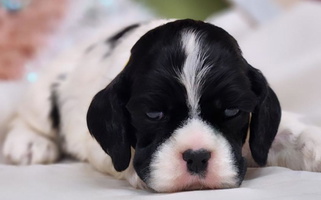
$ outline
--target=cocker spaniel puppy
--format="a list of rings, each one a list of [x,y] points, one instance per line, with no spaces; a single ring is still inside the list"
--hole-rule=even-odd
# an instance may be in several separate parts
[[[83,161],[87,161],[99,170],[119,178],[127,179],[131,185],[141,188],[149,188],[158,192],[173,192],[181,190],[227,188],[238,187],[244,178],[248,163],[262,166],[267,165],[278,165],[297,169],[320,171],[320,153],[321,135],[310,134],[320,129],[305,126],[292,114],[284,113],[280,127],[281,109],[277,97],[260,71],[250,65],[244,58],[235,39],[222,29],[211,24],[192,20],[161,20],[145,23],[132,25],[107,38],[100,38],[86,46],[78,48],[55,62],[27,92],[24,100],[21,104],[4,146],[4,154],[12,162],[18,164],[51,163],[59,158],[60,153],[65,153]]]

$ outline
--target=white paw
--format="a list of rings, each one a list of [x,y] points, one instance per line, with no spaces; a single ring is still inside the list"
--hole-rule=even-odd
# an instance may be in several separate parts
[[[312,126],[304,123],[299,115],[293,114],[294,113],[283,112],[281,123],[277,134],[270,150],[268,160],[268,165],[273,166],[281,166],[290,168],[296,170],[301,170],[321,172],[321,127]]]
[[[303,157],[303,162],[304,170],[321,172],[321,128],[310,126],[312,127],[307,127],[300,135],[297,140],[297,150],[301,152]]]
[[[57,160],[59,155],[59,151],[57,145],[52,141],[42,136],[27,129],[17,128],[19,129],[13,129],[8,135],[5,141],[3,148],[3,153],[7,160],[15,164],[21,165],[38,164],[42,164],[51,163]]]

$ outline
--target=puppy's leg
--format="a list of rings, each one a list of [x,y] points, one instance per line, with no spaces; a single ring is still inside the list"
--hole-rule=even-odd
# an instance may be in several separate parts
[[[39,132],[34,130],[26,123],[22,119],[18,118],[13,122],[13,127],[7,136],[4,145],[3,152],[8,161],[14,164],[24,165],[31,164],[40,164],[51,163],[58,159],[59,151],[54,139],[48,137],[44,135]]]
[[[51,163],[58,159],[59,155],[59,150],[56,143],[57,137],[57,132],[53,127],[52,115],[53,113],[53,99],[52,86],[54,78],[57,76],[53,73],[46,74],[34,84],[29,87],[24,97],[18,106],[16,115],[12,122],[3,147],[3,153],[9,162],[16,164],[28,164]]]
[[[268,160],[268,165],[273,166],[282,166],[297,170],[317,171],[321,171],[321,128],[305,124],[305,123],[301,121],[300,116],[292,113],[287,112],[283,112],[279,130],[273,143],[269,153]]]

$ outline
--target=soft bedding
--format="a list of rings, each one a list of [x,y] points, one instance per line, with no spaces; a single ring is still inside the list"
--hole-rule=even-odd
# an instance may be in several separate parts
[[[249,169],[241,188],[232,189],[191,191],[165,194],[156,194],[148,191],[136,190],[131,187],[126,181],[117,180],[97,172],[91,168],[88,164],[80,163],[69,163],[67,164],[57,164],[46,166],[39,165],[24,167],[15,167],[3,165],[0,168],[0,174],[1,178],[0,185],[0,199],[8,200],[13,199],[55,199],[68,200],[75,199],[79,200],[98,199],[124,200],[131,199],[143,200],[164,199],[183,200],[205,199],[222,199],[226,200],[243,199],[251,200],[266,199],[281,199],[296,200],[321,199],[321,193],[320,189],[321,181],[321,174],[314,173],[310,172],[294,171],[284,168],[276,167],[269,167],[258,169]]]
[[[160,194],[134,189],[125,181],[115,179],[96,171],[86,163],[70,162],[64,162],[59,164],[47,165],[21,166],[13,166],[5,164],[0,164],[0,199],[6,200],[13,199],[87,199],[111,199],[115,200],[124,199],[146,199],[150,200],[157,199],[238,199],[287,199],[291,200],[300,199],[304,200],[313,199],[321,199],[321,173],[296,171],[280,167],[250,168],[247,173],[244,181],[240,188],[233,189],[192,191],[167,194]],[[248,31],[246,35],[236,36],[243,51],[245,58],[254,66],[262,70],[280,98],[282,106],[285,110],[292,111],[302,115],[302,119],[307,123],[321,127],[321,93],[320,89],[321,83],[321,4],[314,2],[307,2],[299,4],[293,9],[265,25],[254,30]],[[6,89],[0,87],[2,93]],[[319,157],[321,158],[321,151]]]

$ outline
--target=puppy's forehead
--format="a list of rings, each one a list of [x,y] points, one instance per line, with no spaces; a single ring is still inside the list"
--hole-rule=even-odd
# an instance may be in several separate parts
[[[132,55],[144,57],[145,56],[151,56],[160,52],[161,51],[174,50],[178,50],[182,48],[180,41],[181,36],[182,38],[182,33],[189,32],[194,32],[202,38],[206,38],[206,42],[202,45],[209,46],[215,44],[224,48],[227,50],[232,51],[239,52],[239,49],[236,40],[224,30],[214,25],[200,21],[188,20],[178,20],[161,25],[149,31],[142,36],[136,43],[133,47],[131,51]]]
[[[135,63],[135,67],[139,66],[135,74],[138,86],[139,90],[149,91],[156,89],[163,92],[162,88],[175,88],[175,90],[166,89],[166,91],[175,91],[175,95],[185,96],[185,102],[189,108],[189,116],[196,116],[200,114],[199,102],[202,95],[202,91],[209,79],[209,75],[213,75],[214,71],[219,72],[226,71],[229,66],[225,69],[219,70],[222,60],[232,60],[236,57],[241,57],[236,41],[226,32],[222,29],[213,25],[202,22],[198,22],[186,20],[174,21],[154,29],[145,34],[136,44],[132,50],[132,57]],[[142,85],[142,79],[146,83]]]

